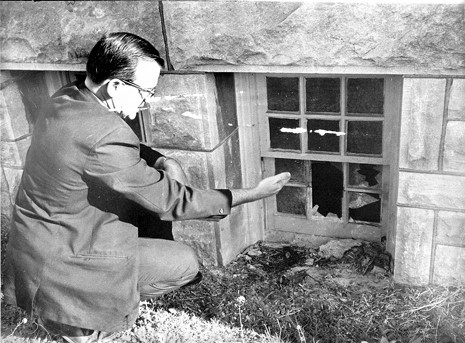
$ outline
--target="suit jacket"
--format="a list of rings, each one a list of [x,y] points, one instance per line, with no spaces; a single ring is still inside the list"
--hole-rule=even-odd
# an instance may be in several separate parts
[[[231,193],[226,190],[201,190],[181,185],[163,172],[150,167],[140,155],[140,145],[137,137],[119,115],[106,109],[83,84],[74,84],[59,91],[45,108],[36,123],[13,213],[7,252],[6,271],[3,290],[6,301],[54,321],[79,327],[109,332],[120,331],[130,328],[137,317],[139,300],[138,282],[138,233],[132,220],[134,208],[143,208],[158,215],[163,221],[206,218],[218,219],[230,213]],[[147,159],[154,158],[144,149]]]

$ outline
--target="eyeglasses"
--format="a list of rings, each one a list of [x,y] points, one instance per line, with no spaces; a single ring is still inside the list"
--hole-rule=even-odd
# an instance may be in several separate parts
[[[144,88],[130,81],[122,80],[120,80],[124,83],[138,89],[142,99],[142,103],[144,103],[146,100],[147,99],[152,97],[156,95],[155,94],[154,89],[150,89]],[[141,92],[145,92],[149,94],[150,95],[144,96],[146,97],[142,96]]]

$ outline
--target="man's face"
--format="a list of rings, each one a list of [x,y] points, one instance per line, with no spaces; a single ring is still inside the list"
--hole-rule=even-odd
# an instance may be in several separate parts
[[[160,74],[161,68],[156,61],[139,60],[136,68],[134,80],[133,80],[132,84],[123,83],[119,85],[118,90],[113,98],[115,104],[115,108],[120,111],[123,117],[129,117],[131,120],[135,118],[141,105],[143,105],[144,100],[150,96],[150,93],[142,89],[152,90],[156,87]]]

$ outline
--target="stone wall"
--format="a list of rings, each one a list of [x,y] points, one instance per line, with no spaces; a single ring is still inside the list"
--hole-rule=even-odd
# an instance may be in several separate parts
[[[404,84],[398,181],[396,237],[396,281],[403,283],[424,284],[430,282],[449,284],[463,283],[464,268],[465,226],[464,184],[465,172],[465,108],[464,101],[465,49],[464,4],[376,4],[240,1],[40,1],[19,2],[2,2],[0,24],[0,53],[1,87],[0,91],[2,187],[2,225],[7,222],[20,178],[34,118],[22,102],[39,101],[42,95],[33,93],[21,98],[13,70],[65,70],[84,71],[86,56],[95,42],[104,32],[127,31],[143,36],[155,45],[170,65],[169,72],[161,78],[159,89],[164,91],[152,102],[148,143],[184,161],[192,184],[199,187],[239,187],[242,180],[256,180],[260,175],[241,175],[240,159],[247,160],[244,142],[239,142],[239,135],[259,140],[258,135],[247,134],[238,124],[232,95],[236,90],[239,98],[250,97],[239,106],[243,123],[254,99],[235,87],[231,74],[206,74],[202,72],[236,72],[243,75],[264,72],[335,74],[382,74],[407,75]],[[176,224],[174,230],[177,237],[194,245],[204,261],[209,264],[226,263],[246,245],[263,237],[255,210],[263,211],[258,205],[249,212],[256,221],[249,220],[243,210],[235,209],[229,218],[218,223],[195,221]],[[45,73],[45,83],[55,86],[63,81],[60,72]],[[247,82],[249,90],[256,86],[242,75]],[[259,171],[260,161],[255,161],[258,166],[247,170]]]
[[[376,4],[240,1],[92,1],[18,2],[2,2],[0,30],[1,58],[3,65],[15,63],[35,63],[34,68],[40,68],[37,64],[61,64],[65,69],[77,64],[82,68],[85,58],[93,44],[104,32],[129,31],[147,38],[168,58],[175,70],[230,71],[265,71],[271,67],[305,67],[307,72],[355,67],[376,72],[382,69],[387,73],[412,74],[465,74],[464,4]],[[166,26],[161,25],[161,12]],[[162,33],[166,34],[166,46]]]
[[[235,102],[234,78],[232,74],[197,74],[167,74],[160,78],[155,97],[150,100],[149,145],[170,156],[182,161],[192,185],[199,188],[241,188],[242,184],[238,131]],[[247,223],[241,208],[234,208],[231,215],[219,222],[197,221],[186,221],[174,223],[173,229],[176,240],[184,241],[195,248],[204,264],[226,264],[240,251],[253,242],[246,240]]]
[[[400,147],[397,226],[395,250],[395,278],[397,282],[421,285],[432,283],[444,285],[459,285],[465,283],[465,91],[465,79],[451,78],[406,78],[404,82]]]

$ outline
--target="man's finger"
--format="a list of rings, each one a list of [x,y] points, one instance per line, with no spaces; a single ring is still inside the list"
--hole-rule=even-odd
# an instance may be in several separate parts
[[[284,172],[276,175],[277,179],[276,182],[280,184],[284,184],[288,182],[290,180],[291,174],[288,172]]]

